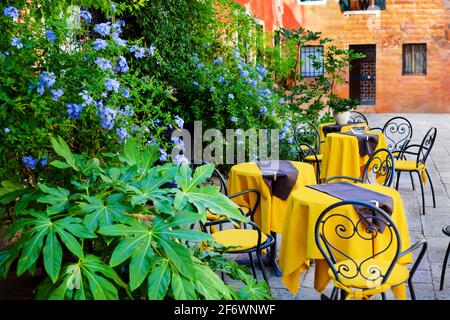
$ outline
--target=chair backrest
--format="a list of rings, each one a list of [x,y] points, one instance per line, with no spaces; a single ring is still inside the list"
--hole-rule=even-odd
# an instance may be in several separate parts
[[[428,131],[424,137],[418,151],[416,163],[418,167],[420,165],[425,165],[427,159],[429,155],[434,144],[435,140],[437,136],[437,130],[435,127],[431,127]]]
[[[220,192],[226,195],[228,195],[228,193],[227,184],[225,179],[218,169],[215,167],[211,177],[207,178],[202,184],[203,185],[212,185],[217,186],[220,188]],[[210,164],[207,162],[202,160],[202,164]]]
[[[320,181],[320,166],[318,156],[317,149],[305,143],[300,143],[297,145],[298,151],[298,161],[303,162],[308,162],[306,158],[309,156],[313,157],[310,162],[314,162],[317,163],[316,172],[316,177],[317,181]]]
[[[296,125],[294,129],[294,139],[298,147],[299,144],[304,143],[314,147],[314,148],[318,148],[320,143],[320,138],[319,132],[317,128],[312,122],[306,121],[301,121],[296,124]]]
[[[385,283],[393,269],[399,257],[401,245],[401,239],[397,228],[388,214],[381,209],[369,203],[357,201],[341,201],[326,208],[318,217],[315,227],[315,242],[321,253],[327,262],[337,281],[341,281],[342,278],[351,279],[359,276],[367,280],[367,284],[375,285]],[[359,211],[364,210],[368,215],[348,214],[348,210],[343,210],[343,206],[357,206]],[[381,259],[387,262],[388,267],[384,270],[372,263],[374,259]],[[363,246],[359,240],[357,249],[351,241],[355,238],[366,241],[367,246]],[[381,236],[384,240],[374,245]],[[382,233],[379,226],[384,225]],[[353,255],[357,250],[358,256]]]
[[[357,111],[353,110],[351,112],[350,110],[350,115],[349,122],[358,123],[364,123],[368,124],[368,121],[366,117],[361,113]]]
[[[385,137],[388,150],[400,150],[406,146],[412,138],[413,133],[413,129],[412,125],[409,120],[400,116],[395,117],[387,121],[383,127],[382,131]]]
[[[364,183],[377,183],[390,187],[393,183],[395,172],[395,166],[394,162],[395,160],[391,152],[387,149],[382,148],[378,150],[372,154],[366,164],[362,175],[362,179]],[[380,178],[382,179],[383,183],[380,183]]]

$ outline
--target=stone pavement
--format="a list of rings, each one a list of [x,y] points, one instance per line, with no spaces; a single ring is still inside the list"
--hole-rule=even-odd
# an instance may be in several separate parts
[[[401,177],[399,190],[401,194],[407,214],[411,243],[423,238],[427,239],[429,246],[427,252],[414,276],[413,281],[417,299],[450,299],[450,262],[447,268],[447,277],[443,292],[439,290],[440,276],[444,255],[450,239],[442,233],[442,227],[450,224],[450,114],[403,114],[411,121],[414,130],[412,143],[420,144],[423,137],[431,125],[438,129],[437,139],[427,163],[427,167],[434,185],[436,197],[436,208],[432,207],[431,191],[428,183],[425,187],[426,201],[426,215],[421,215],[421,200],[420,187],[416,179],[416,191],[412,190],[409,175],[403,173]],[[301,287],[297,294],[293,295],[285,288],[280,278],[276,277],[270,267],[266,267],[270,278],[269,282],[273,296],[277,299],[293,300],[320,299],[320,295],[313,287],[314,276],[314,268],[311,268],[301,276]],[[382,127],[387,120],[394,116],[393,114],[376,114],[367,116],[371,127]],[[331,285],[325,291],[326,295],[331,293]],[[393,295],[389,294],[387,299],[396,299]],[[262,275],[258,271],[258,277],[262,280]],[[282,239],[279,235],[278,247]],[[237,259],[246,259],[243,255]],[[379,300],[379,296],[372,298]]]

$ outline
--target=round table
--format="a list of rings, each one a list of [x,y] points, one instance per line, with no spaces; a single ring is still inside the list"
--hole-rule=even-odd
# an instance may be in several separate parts
[[[228,182],[228,191],[230,195],[248,189],[257,189],[261,194],[261,200],[260,205],[257,209],[255,215],[255,223],[260,227],[262,231],[268,234],[272,232],[281,233],[283,229],[288,201],[290,199],[284,200],[271,195],[269,188],[263,180],[261,171],[255,162],[235,164],[230,170]],[[297,180],[292,192],[304,186],[316,183],[314,167],[310,164],[294,161],[290,162],[297,168],[298,172]],[[251,207],[256,203],[256,198],[254,194],[248,194],[231,199],[236,203],[244,207]]]
[[[328,273],[329,268],[327,264],[315,243],[315,225],[318,217],[327,207],[341,200],[330,195],[304,186],[292,193],[289,200],[281,244],[280,257],[279,261],[282,273],[282,281],[294,295],[299,290],[301,273],[306,271],[309,267],[311,258],[315,260],[315,289],[320,292],[324,290],[330,280]],[[402,243],[401,251],[405,250],[410,247],[410,241],[406,216],[400,194],[395,189],[378,185],[366,184],[356,184],[361,187],[390,196],[393,200],[393,212],[391,216],[399,231]],[[352,257],[367,257],[368,251],[372,248],[370,243],[354,236],[348,245],[350,248]],[[358,215],[351,205],[340,208],[339,213],[353,217],[357,219]],[[399,285],[391,290],[401,299],[406,299],[406,289],[404,285]],[[412,262],[412,255],[408,254],[400,258],[397,262],[405,265]],[[377,246],[383,246],[388,240],[382,235],[374,241]],[[378,257],[382,258],[389,254],[389,250]]]
[[[320,124],[318,128],[320,141],[325,141],[326,136],[324,132],[323,131],[323,127],[330,125],[334,125],[337,123],[331,122],[329,123],[324,123]],[[346,125],[344,125],[342,126],[340,132],[349,132],[351,127],[356,126],[363,126],[368,127],[366,123],[350,123]]]
[[[335,176],[348,176],[356,178],[360,178],[364,166],[369,159],[369,155],[364,156],[360,156],[357,137],[338,133],[329,133],[326,137],[324,142],[321,147],[322,153],[322,159],[320,175],[320,179],[326,179]],[[378,135],[379,139],[375,151],[387,147],[386,140],[383,133],[374,131],[368,131],[367,133]]]

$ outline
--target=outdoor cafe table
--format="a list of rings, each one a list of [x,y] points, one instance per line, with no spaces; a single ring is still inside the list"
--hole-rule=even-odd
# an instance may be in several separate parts
[[[324,123],[319,125],[318,129],[319,133],[319,137],[320,141],[325,141],[326,136],[323,130],[324,127],[327,126],[332,125],[336,125],[336,123],[331,122],[329,123]],[[356,126],[363,126],[367,127],[367,124],[365,123],[348,123],[347,125],[343,125],[340,130],[340,132],[348,132],[352,129],[349,128]]]
[[[360,178],[363,168],[370,156],[368,155],[360,156],[357,137],[339,133],[328,133],[322,147],[322,158],[320,179],[326,179],[335,176],[348,176],[358,178]],[[379,138],[375,151],[379,149],[387,147],[386,140],[382,132],[368,131],[369,134],[376,134]]]
[[[282,274],[282,281],[292,294],[296,294],[300,286],[300,275],[310,267],[310,260],[315,259],[315,273],[314,286],[317,291],[322,292],[330,280],[328,273],[329,268],[326,262],[315,243],[315,225],[318,217],[327,207],[342,200],[308,187],[303,187],[292,193],[288,205],[281,243],[280,257],[279,261]],[[410,241],[407,222],[402,200],[400,195],[395,189],[373,184],[358,184],[358,186],[393,197],[393,211],[391,217],[398,228],[401,240],[401,251],[405,250],[410,247]],[[358,237],[352,237],[348,246],[351,258],[369,258],[372,254],[371,241],[363,240]],[[377,252],[386,247],[389,239],[388,235],[380,234],[374,241]],[[351,205],[338,208],[339,212],[357,220],[359,216]],[[406,286],[402,284],[396,287],[390,288],[399,299],[406,299]],[[408,254],[399,259],[398,263],[405,265],[412,263],[412,255]],[[389,249],[377,257],[383,259],[389,259]],[[328,234],[329,241],[333,242],[332,236],[336,236],[335,242],[340,240],[335,234]]]

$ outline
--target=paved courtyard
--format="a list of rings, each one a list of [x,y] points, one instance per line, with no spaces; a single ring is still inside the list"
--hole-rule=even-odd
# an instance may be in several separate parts
[[[450,299],[450,267],[447,267],[447,280],[443,291],[439,291],[440,276],[444,255],[450,239],[442,233],[442,227],[450,224],[450,114],[406,114],[405,116],[412,122],[414,130],[412,143],[420,144],[421,140],[428,129],[432,126],[436,127],[438,131],[437,139],[427,163],[427,167],[434,185],[436,197],[436,208],[432,207],[431,191],[428,183],[425,187],[426,199],[426,215],[421,215],[421,199],[420,188],[416,180],[416,191],[412,190],[409,175],[403,174],[400,181],[400,190],[407,214],[411,243],[423,238],[427,239],[429,247],[414,277],[414,286],[417,299]],[[314,268],[311,268],[301,276],[301,288],[297,294],[293,295],[285,288],[280,278],[276,277],[269,266],[266,271],[270,271],[270,284],[273,296],[277,299],[297,300],[314,299],[320,299],[320,294],[313,288],[314,274]],[[367,116],[371,127],[379,127],[395,115],[389,114]],[[331,291],[331,286],[325,291],[328,295]],[[262,279],[261,272],[257,275]],[[387,297],[393,299],[393,294]]]

